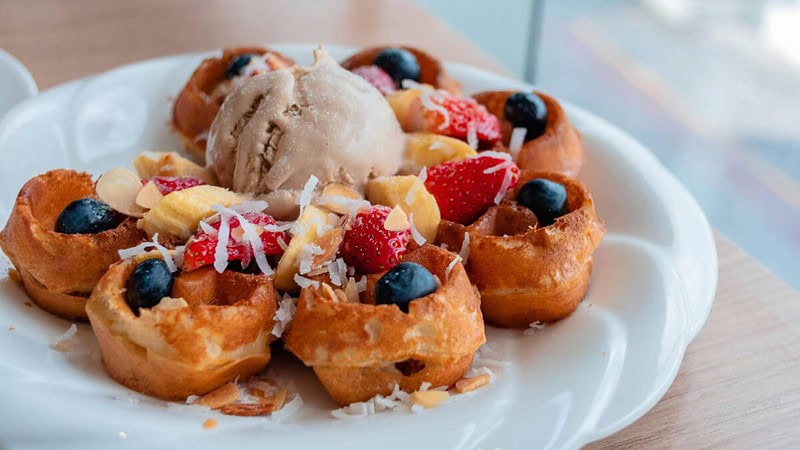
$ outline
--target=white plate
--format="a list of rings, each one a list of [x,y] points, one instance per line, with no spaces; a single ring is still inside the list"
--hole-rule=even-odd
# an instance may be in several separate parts
[[[487,334],[492,347],[513,364],[501,371],[490,386],[444,406],[418,414],[385,413],[354,422],[336,421],[328,412],[335,407],[310,372],[288,358],[278,358],[272,365],[281,376],[294,377],[306,403],[299,414],[279,424],[264,418],[242,418],[167,409],[166,403],[142,396],[117,384],[105,374],[90,327],[80,324],[78,335],[89,351],[59,354],[48,345],[71,324],[25,305],[26,297],[21,288],[9,280],[0,282],[0,448],[52,447],[89,449],[118,447],[267,448],[320,448],[367,449],[392,447],[425,449],[470,448],[574,448],[616,432],[643,415],[659,400],[674,379],[686,348],[702,326],[710,310],[716,286],[717,262],[711,230],[699,207],[688,193],[643,146],[621,131],[578,107],[565,105],[569,115],[583,136],[589,158],[582,176],[592,192],[609,232],[596,253],[592,285],[587,297],[573,316],[530,336],[489,327]],[[128,165],[139,151],[179,149],[179,140],[167,130],[171,101],[204,54],[194,54],[147,61],[54,88],[17,106],[0,123],[0,219],[4,220],[20,186],[32,175],[57,167],[77,168],[97,174],[113,166]],[[531,89],[525,84],[464,65],[447,64],[453,77],[462,81],[466,93],[495,88]],[[302,63],[311,62],[311,45],[274,46]],[[200,424],[209,416],[220,422],[216,430],[204,430]],[[350,49],[332,46],[329,51],[340,59],[350,53]]]

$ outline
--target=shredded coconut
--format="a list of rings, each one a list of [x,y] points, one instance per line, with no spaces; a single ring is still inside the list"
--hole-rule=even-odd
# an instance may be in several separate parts
[[[433,89],[428,85],[422,84],[418,82],[411,79],[403,79],[401,82],[401,89],[419,89],[425,91],[429,91]]]
[[[314,256],[321,255],[325,253],[323,249],[317,245],[312,243],[304,245],[301,249],[299,256],[299,274],[308,274],[312,268],[312,264]]]
[[[356,282],[356,286],[358,290],[359,293],[365,292],[367,287],[367,277],[362,275],[361,279],[357,281]]]
[[[413,217],[413,213],[414,212],[410,213],[408,218],[410,226],[412,236],[415,242],[419,245],[423,245],[426,241],[425,237],[419,232],[414,222]]]
[[[269,205],[266,201],[256,200],[250,200],[237,204],[229,206],[231,210],[241,213],[258,213],[262,212],[267,209]]]
[[[441,105],[434,101],[434,95],[437,99],[445,94],[439,91],[429,90],[420,95],[421,105],[426,109],[430,111],[435,111],[441,114],[444,120],[438,127],[439,130],[445,130],[450,124],[450,118],[449,111]]]
[[[505,171],[503,179],[500,187],[494,199],[494,204],[499,204],[503,199],[507,193],[511,186],[513,179],[514,175],[513,171],[508,168]]]
[[[217,230],[215,229],[209,224],[205,221],[200,221],[198,225],[202,232],[211,236],[216,236],[217,234]]]
[[[461,248],[459,252],[459,255],[463,264],[466,264],[470,254],[470,233],[466,232],[463,239]]]
[[[528,336],[534,334],[539,331],[545,328],[546,326],[547,325],[539,321],[535,321],[529,325],[529,328],[524,331],[522,335]]]
[[[302,407],[304,403],[303,399],[299,393],[295,393],[295,394],[291,400],[284,404],[282,408],[275,412],[271,413],[270,418],[275,421],[282,421],[295,415]]]
[[[509,150],[514,160],[516,160],[520,150],[525,141],[525,137],[527,133],[527,129],[523,127],[514,127],[510,139],[509,146]]]
[[[412,205],[420,189],[426,189],[424,184],[427,177],[427,167],[423,167],[419,174],[417,178],[413,183],[411,187],[408,191],[404,199],[405,204]]]
[[[73,338],[77,335],[77,325],[73,322],[66,332],[59,336],[50,344],[50,348],[57,351],[61,352],[65,352],[74,350],[76,346]]]
[[[218,240],[215,247],[214,258],[214,262],[213,266],[218,273],[223,273],[227,267],[228,261],[228,254],[227,247],[230,236],[230,230],[228,214],[222,213],[220,215],[220,224],[218,232]]]
[[[184,262],[185,246],[186,245],[182,245],[180,246],[176,246],[174,250],[174,258],[173,256],[174,262],[177,267],[182,267]]]
[[[467,142],[469,146],[473,149],[477,150],[479,142],[478,139],[476,125],[474,121],[470,121],[467,126]]]
[[[256,226],[248,221],[242,214],[235,210],[218,205],[211,208],[219,212],[221,217],[220,230],[220,242],[221,240],[223,223],[228,229],[228,237],[230,234],[229,224],[226,223],[230,215],[235,216],[239,222],[239,225],[244,233],[244,236],[250,246],[258,267],[266,275],[271,275],[273,270],[266,258],[260,234],[256,229]],[[219,241],[215,251],[215,268],[219,273],[223,272],[217,268],[217,259],[219,255],[220,248]],[[227,240],[226,238],[225,247],[223,247],[225,263],[226,268],[228,256],[227,249]]]
[[[448,265],[445,272],[445,277],[449,279],[450,272],[452,271],[456,264],[462,260],[461,256],[457,255],[456,256]]]
[[[385,411],[401,411],[408,412],[412,411],[414,406],[410,394],[401,390],[398,384],[394,384],[393,392],[387,396],[377,395],[363,402],[356,402],[338,409],[331,411],[331,415],[335,418],[342,420],[348,420],[359,419],[371,415]]]
[[[272,330],[272,334],[277,337],[281,337],[283,333],[293,318],[296,311],[296,299],[285,293],[283,297],[279,302],[278,308],[275,313],[274,318],[275,324]]]
[[[319,281],[313,280],[302,276],[295,273],[294,280],[300,288],[307,288],[311,286],[319,287]]]
[[[432,385],[431,384],[431,383],[426,381],[420,384],[419,391],[424,392],[430,389]]]
[[[478,350],[473,361],[473,366],[476,367],[503,368],[510,366],[512,362],[502,360],[499,354],[487,344],[483,344]]]
[[[147,242],[142,243],[134,247],[118,250],[119,259],[127,259],[138,255],[147,253],[149,252],[148,248],[153,247],[161,254],[165,263],[170,271],[171,272],[176,272],[178,268],[175,262],[167,249],[158,242],[158,233],[155,233],[152,240]]]
[[[311,175],[305,185],[299,197],[300,212],[298,217],[301,217],[305,208],[311,201],[313,193],[319,181],[317,177],[313,175]]]
[[[288,244],[285,241],[282,236],[280,236],[277,238],[277,242],[280,248],[284,251],[288,248]]]
[[[316,204],[323,206],[334,206],[339,207],[340,210],[347,211],[348,215],[353,216],[357,215],[361,210],[367,209],[371,206],[370,202],[362,199],[352,199],[347,197],[336,195],[323,195],[316,199]]]

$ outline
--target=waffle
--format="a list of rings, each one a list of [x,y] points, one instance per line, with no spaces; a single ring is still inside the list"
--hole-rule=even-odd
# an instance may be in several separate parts
[[[8,221],[0,236],[0,245],[19,273],[23,285],[31,298],[44,309],[51,313],[70,320],[86,320],[85,305],[90,293],[111,264],[119,260],[117,250],[137,245],[145,237],[136,227],[135,219],[127,218],[116,228],[95,234],[62,234],[54,231],[56,219],[63,209],[74,200],[95,195],[94,184],[90,175],[69,170],[54,170],[30,179],[20,190]]]

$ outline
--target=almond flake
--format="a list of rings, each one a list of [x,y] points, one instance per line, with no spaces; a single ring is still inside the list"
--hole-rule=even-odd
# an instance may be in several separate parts
[[[140,190],[135,199],[135,203],[139,206],[145,209],[152,209],[164,196],[157,187],[154,182],[150,181]]]
[[[213,419],[206,419],[208,420],[204,421],[203,426],[204,429],[212,429],[216,428],[217,424],[217,421]]]
[[[235,402],[239,397],[239,390],[234,382],[230,382],[204,395],[193,402],[194,405],[206,406],[212,409],[217,409]]]
[[[407,216],[405,212],[399,206],[395,206],[391,211],[384,222],[384,228],[389,231],[402,231],[407,230],[411,227]]]
[[[458,393],[464,393],[472,391],[477,389],[486,385],[490,382],[491,377],[487,374],[483,374],[476,376],[467,378],[463,378],[456,382],[454,390]]]
[[[347,185],[338,183],[330,183],[323,188],[321,196],[339,196],[351,199],[363,199],[363,196],[361,195],[351,187]]]
[[[336,254],[343,239],[343,230],[340,228],[335,228],[317,239],[315,243],[322,251],[322,253],[315,255],[312,260],[312,267],[317,267],[328,261],[332,260]]]
[[[349,278],[344,292],[345,292],[348,303],[360,303],[359,292],[355,279],[351,277]]]
[[[228,404],[220,408],[221,414],[240,416],[259,416],[269,414],[277,410],[274,404],[250,403],[237,403],[235,404]]]
[[[99,198],[113,209],[126,215],[139,218],[144,216],[145,210],[140,206],[136,202],[137,197],[142,188],[141,181],[138,175],[128,169],[120,168],[116,168],[104,173],[98,180],[95,187],[96,192]]]
[[[411,394],[411,398],[414,404],[419,405],[425,408],[432,408],[437,406],[450,397],[448,391],[427,390],[429,391],[418,391]]]

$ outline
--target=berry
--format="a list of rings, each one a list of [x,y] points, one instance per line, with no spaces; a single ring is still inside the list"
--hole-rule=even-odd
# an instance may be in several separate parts
[[[500,125],[496,116],[488,112],[485,107],[477,103],[474,99],[458,97],[443,91],[422,94],[428,97],[422,100],[424,131],[441,134],[468,141],[470,137],[470,127],[474,128],[475,135],[483,148],[491,148],[501,137]]]
[[[419,82],[421,74],[420,67],[416,57],[410,52],[401,48],[387,48],[378,54],[372,64],[381,68],[393,79],[398,87],[404,78]]]
[[[225,73],[225,78],[232,78],[240,75],[243,68],[249,64],[253,56],[254,55],[248,54],[243,54],[235,57],[230,64],[227,69]]]
[[[165,297],[171,295],[173,280],[173,276],[166,264],[162,259],[152,258],[139,263],[133,271],[127,283],[125,295],[127,304],[138,317],[140,308],[151,308],[155,306]]]
[[[508,97],[504,105],[504,116],[511,122],[514,127],[520,127],[528,129],[524,140],[531,140],[540,136],[545,132],[547,124],[547,109],[545,104],[541,98],[534,93],[524,92],[517,92]]]
[[[437,281],[428,269],[419,264],[411,262],[402,262],[391,269],[378,280],[375,289],[375,298],[376,304],[396,304],[403,312],[408,313],[409,303],[414,300],[429,295],[438,289]]]
[[[143,185],[152,180],[163,196],[173,192],[178,191],[201,185],[205,185],[205,182],[197,178],[189,176],[184,177],[162,176],[157,176],[147,180],[142,180]]]
[[[390,76],[385,71],[379,67],[374,65],[364,66],[355,68],[352,72],[360,76],[375,87],[385,96],[390,94],[396,91],[396,87],[394,82]]]
[[[561,184],[545,179],[535,179],[526,183],[519,192],[517,202],[534,212],[540,224],[546,226],[552,224],[559,217],[563,216],[567,211],[566,205],[567,197],[567,193],[565,187]]]
[[[410,230],[396,231],[387,230],[384,226],[385,221],[392,209],[385,206],[375,205],[368,211],[362,212],[356,215],[345,232],[340,249],[341,255],[345,262],[361,273],[377,273],[394,267],[405,252],[411,234]]]
[[[215,264],[215,252],[218,241],[217,235],[213,233],[209,234],[201,229],[187,242],[184,252],[183,270],[190,271],[208,265]],[[230,228],[230,235],[227,247],[228,261],[238,261],[239,267],[248,268],[253,258],[253,254],[251,246],[244,236],[244,233],[237,218],[233,217],[228,220]],[[260,235],[265,255],[279,255],[284,252],[278,240],[288,243],[289,239],[285,232],[263,230]],[[247,221],[257,227],[277,226],[275,220],[267,214],[254,212],[248,212],[242,214]],[[220,219],[218,216],[215,221],[208,223],[210,227],[216,230],[220,229]]]
[[[507,155],[505,158],[494,152],[489,156],[487,152],[477,157],[445,163],[429,168],[425,182],[426,189],[435,197],[443,219],[463,224],[468,224],[474,221],[492,205],[499,202],[508,190],[515,186],[519,178],[519,170]]]
[[[67,205],[57,218],[55,225],[55,231],[59,233],[70,234],[94,234],[115,228],[118,223],[117,216],[109,205],[91,198],[82,198],[74,201]]]

